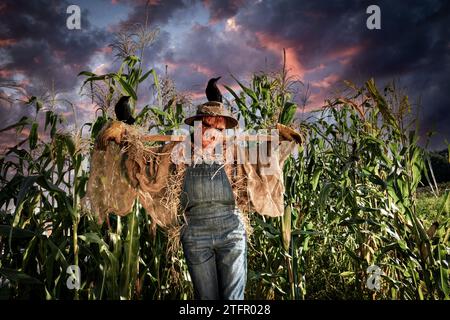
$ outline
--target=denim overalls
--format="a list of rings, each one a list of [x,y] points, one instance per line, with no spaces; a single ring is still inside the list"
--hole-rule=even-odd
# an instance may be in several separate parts
[[[193,284],[196,299],[227,300],[240,300],[244,298],[244,293],[247,277],[247,250],[246,233],[242,219],[236,206],[230,182],[222,165],[215,162],[211,164],[203,163],[187,166],[181,199],[181,203],[186,209],[186,223],[181,230],[181,239],[185,256]]]

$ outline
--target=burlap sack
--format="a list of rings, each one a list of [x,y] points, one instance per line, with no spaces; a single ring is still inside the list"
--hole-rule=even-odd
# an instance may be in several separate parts
[[[178,217],[183,214],[184,208],[180,208],[180,197],[186,164],[173,163],[171,156],[172,152],[179,142],[172,142],[156,147],[149,147],[144,145],[141,133],[133,127],[113,120],[100,134],[91,158],[91,170],[87,188],[86,200],[91,204],[92,211],[98,215],[99,222],[103,221],[108,214],[127,215],[131,210],[134,202],[137,198],[152,219],[152,222],[164,228],[168,228],[179,223]],[[224,168],[232,186],[238,208],[244,214],[254,212],[264,215],[274,217],[282,216],[284,212],[283,195],[284,191],[283,172],[283,165],[288,156],[292,153],[297,139],[279,141],[278,150],[272,154],[269,174],[267,174],[268,164],[259,161],[255,164],[251,164],[247,161],[224,164]],[[241,148],[235,148],[233,152],[234,158],[246,159]],[[285,133],[295,136],[292,130],[278,126],[282,137]]]

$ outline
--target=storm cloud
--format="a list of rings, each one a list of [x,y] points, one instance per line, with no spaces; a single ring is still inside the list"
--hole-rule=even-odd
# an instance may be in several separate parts
[[[112,41],[114,32],[125,26],[146,22],[152,28],[160,28],[160,34],[155,43],[145,51],[146,68],[155,68],[162,73],[167,69],[177,87],[201,101],[207,80],[211,77],[222,75],[221,84],[235,85],[230,73],[241,79],[248,79],[251,72],[280,68],[284,47],[291,73],[311,85],[312,94],[308,110],[319,108],[323,100],[346,80],[361,84],[373,76],[380,86],[394,80],[398,82],[413,102],[420,101],[423,132],[431,129],[438,131],[433,147],[442,147],[444,139],[450,137],[450,115],[447,95],[450,89],[450,2],[441,0],[421,1],[377,1],[381,10],[381,30],[369,30],[366,26],[367,14],[366,9],[373,1],[331,1],[191,0],[161,1],[101,0],[94,3],[85,0],[73,1],[82,8],[82,30],[69,30],[65,27],[67,2],[8,0],[0,4],[0,81],[16,79],[31,93],[37,84],[54,84],[58,89],[76,92],[80,80],[76,76],[79,71],[94,67],[105,72],[114,70],[118,63],[108,46]],[[11,110],[0,105],[0,114],[2,121],[10,116]],[[148,88],[143,88],[144,98],[148,99]]]

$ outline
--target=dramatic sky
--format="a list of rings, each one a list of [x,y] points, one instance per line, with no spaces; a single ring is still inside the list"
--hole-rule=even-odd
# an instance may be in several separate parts
[[[166,66],[178,89],[201,102],[207,80],[211,77],[221,75],[221,83],[235,86],[230,73],[245,81],[253,71],[274,70],[281,65],[283,48],[287,49],[287,61],[291,74],[310,85],[312,94],[306,110],[316,109],[347,79],[359,84],[373,76],[380,86],[394,79],[410,97],[410,101],[421,107],[422,132],[433,130],[438,132],[432,140],[432,148],[443,148],[445,139],[450,140],[450,113],[449,109],[450,79],[450,1],[443,0],[363,1],[337,1],[299,0],[295,1],[239,0],[169,0],[149,0],[148,21],[151,27],[161,29],[157,41],[145,52],[146,65],[163,72]],[[11,98],[18,94],[37,95],[51,88],[74,103],[79,121],[92,120],[94,111],[88,100],[78,95],[82,79],[76,76],[82,69],[102,73],[116,70],[117,62],[109,45],[113,40],[114,33],[122,26],[145,22],[147,0],[73,0],[69,2],[53,0],[0,0],[0,85],[13,80],[19,83],[25,91],[0,90],[0,95]],[[11,104],[0,98],[0,127],[4,127],[32,111],[19,102]],[[81,30],[69,30],[66,26],[67,8],[71,3],[81,7]],[[381,9],[381,30],[370,30],[365,26],[368,15],[365,8],[376,3]],[[4,146],[14,139],[14,133],[4,133],[0,140]],[[69,114],[71,109],[62,107],[60,111]],[[147,103],[140,100],[139,107]],[[149,90],[148,86],[140,89]]]

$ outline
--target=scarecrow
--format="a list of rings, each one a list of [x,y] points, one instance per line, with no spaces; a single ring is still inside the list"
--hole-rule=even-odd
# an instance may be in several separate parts
[[[136,199],[151,218],[153,231],[157,225],[169,232],[169,237],[176,238],[181,241],[197,299],[243,299],[247,273],[246,269],[247,239],[249,233],[248,214],[253,212],[270,217],[278,217],[284,214],[283,195],[284,191],[283,174],[283,164],[294,149],[296,143],[302,143],[301,134],[279,123],[270,134],[255,134],[242,133],[227,135],[225,130],[238,128],[238,121],[220,102],[210,101],[198,106],[195,115],[185,119],[185,123],[194,127],[194,132],[186,135],[145,135],[136,128],[123,122],[113,121],[106,125],[97,139],[91,160],[91,172],[87,187],[86,197],[101,224],[111,213],[121,216],[129,214]],[[163,141],[163,146],[147,146],[147,141]]]

